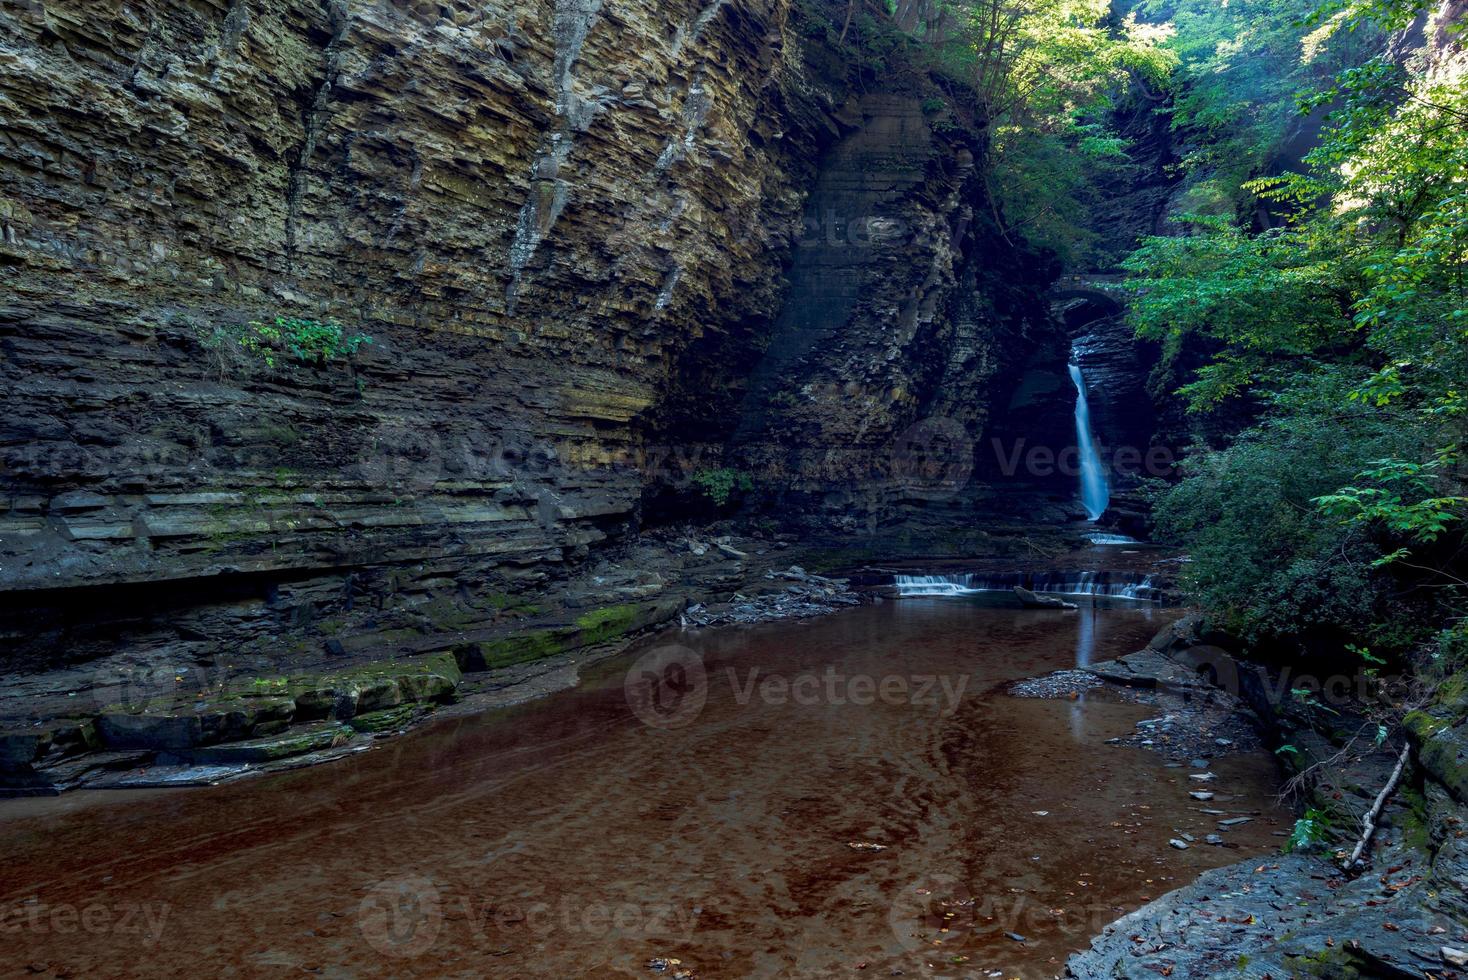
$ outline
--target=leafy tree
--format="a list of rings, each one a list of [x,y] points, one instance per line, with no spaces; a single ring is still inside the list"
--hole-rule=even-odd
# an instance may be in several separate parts
[[[1433,614],[1461,624],[1464,538],[1468,501],[1461,461],[1468,360],[1468,92],[1464,82],[1415,77],[1380,57],[1345,68],[1328,87],[1299,99],[1304,113],[1324,113],[1324,127],[1302,170],[1240,184],[1282,210],[1286,225],[1262,231],[1215,216],[1191,216],[1189,237],[1148,239],[1126,263],[1134,296],[1132,316],[1140,335],[1160,341],[1173,358],[1195,337],[1219,353],[1178,392],[1195,412],[1207,412],[1247,392],[1268,407],[1264,419],[1229,448],[1197,454],[1191,475],[1158,508],[1164,528],[1193,545],[1197,594],[1255,637],[1293,634],[1306,625],[1333,626],[1400,646],[1436,627],[1393,597],[1430,595]],[[1409,21],[1420,3],[1334,3],[1299,28],[1336,33]],[[1239,130],[1227,131],[1213,147],[1234,145]],[[1183,101],[1214,98],[1194,89]]]
[[[971,87],[990,134],[990,196],[997,225],[1007,234],[1022,234],[1078,263],[1087,257],[1091,236],[1082,218],[1100,203],[1095,191],[1104,178],[1133,168],[1126,141],[1107,127],[1107,115],[1136,86],[1165,88],[1177,59],[1163,44],[1171,32],[1166,28],[1112,15],[1110,0],[952,0],[943,5],[945,29],[937,57],[946,75],[964,80]]]

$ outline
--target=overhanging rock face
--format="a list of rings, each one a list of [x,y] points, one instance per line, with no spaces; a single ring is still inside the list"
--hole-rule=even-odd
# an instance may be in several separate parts
[[[0,518],[8,588],[36,588],[458,556],[539,561],[603,538],[632,512],[641,478],[631,462],[638,416],[657,401],[672,358],[697,335],[771,313],[778,302],[779,232],[794,211],[812,136],[783,106],[787,91],[807,86],[786,2],[616,5],[587,2],[421,5],[388,2],[62,3],[8,5],[0,88],[10,138],[0,150],[4,365],[9,395],[2,454],[8,505]],[[373,340],[350,359],[267,368],[217,337],[281,315],[336,320]],[[815,96],[801,103],[812,123],[822,118]]]
[[[984,288],[973,223],[979,143],[924,119],[922,81],[857,98],[854,67],[819,10],[785,0],[456,2],[269,0],[195,3],[27,0],[0,11],[0,116],[0,366],[8,396],[0,437],[0,622],[12,668],[97,657],[126,635],[193,655],[224,643],[265,644],[326,618],[341,636],[391,629],[404,602],[455,606],[433,619],[462,626],[466,597],[531,592],[637,526],[648,486],[722,461],[752,375],[781,325],[789,277],[799,287],[802,219],[812,188],[841,187],[855,146],[871,144],[900,164],[863,199],[872,268],[848,323],[853,343],[806,373],[868,444],[880,447],[930,413],[982,425],[995,343],[977,308]],[[342,328],[337,340],[299,352],[270,333],[279,317]],[[799,431],[809,416],[778,405],[771,432]]]

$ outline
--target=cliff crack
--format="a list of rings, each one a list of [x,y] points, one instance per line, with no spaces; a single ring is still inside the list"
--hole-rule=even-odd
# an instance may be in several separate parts
[[[683,131],[671,140],[660,155],[655,166],[656,171],[661,174],[683,159],[693,149],[698,132],[703,126],[713,106],[713,101],[704,84],[705,71],[701,67],[688,87],[682,111]]]
[[[555,111],[560,124],[536,155],[532,168],[530,193],[520,212],[508,257],[511,279],[506,295],[506,313],[514,315],[524,271],[569,201],[570,185],[560,177],[561,168],[570,156],[576,135],[586,130],[606,104],[601,98],[584,99],[576,92],[574,70],[591,29],[601,13],[602,0],[557,0],[553,28],[556,50],[554,65]]]
[[[347,0],[323,0],[330,36],[324,51],[324,68],[322,80],[314,92],[303,121],[303,139],[295,159],[289,166],[287,185],[287,211],[284,231],[287,274],[294,273],[297,250],[297,230],[310,162],[314,154],[331,95],[341,71],[342,48],[351,21]]]
[[[675,38],[671,53],[674,59],[678,58],[686,45],[697,42],[714,19],[728,3],[730,0],[713,0],[695,19],[690,28],[680,28]]]
[[[236,55],[244,36],[250,25],[250,16],[245,0],[232,0],[222,24],[219,49],[221,54]]]

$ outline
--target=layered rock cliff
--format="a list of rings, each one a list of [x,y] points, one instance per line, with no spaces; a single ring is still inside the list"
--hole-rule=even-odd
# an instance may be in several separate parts
[[[484,3],[393,0],[194,0],[190,3],[28,0],[0,10],[0,279],[0,366],[10,398],[1,437],[0,554],[9,668],[86,660],[135,644],[168,644],[185,656],[226,649],[316,649],[323,624],[391,650],[404,633],[452,633],[499,616],[510,596],[537,595],[643,525],[643,503],[707,466],[745,465],[770,499],[844,510],[854,477],[770,450],[798,438],[880,459],[913,424],[935,416],[980,437],[1009,337],[1054,330],[1017,277],[1042,287],[1051,271],[986,234],[976,219],[983,148],[978,121],[940,100],[925,78],[883,79],[837,38],[823,7],[773,0],[608,4],[595,0]],[[283,317],[371,341],[308,358],[239,342]]]

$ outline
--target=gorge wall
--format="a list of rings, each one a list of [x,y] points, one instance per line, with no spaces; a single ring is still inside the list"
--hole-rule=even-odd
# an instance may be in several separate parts
[[[852,466],[828,467],[833,450],[883,459],[915,423],[938,417],[978,441],[1019,338],[1045,343],[1058,329],[1036,298],[1054,273],[1046,261],[989,235],[981,219],[982,129],[920,76],[875,73],[836,39],[822,6],[788,0],[452,2],[401,0],[19,0],[0,11],[0,367],[9,397],[0,436],[0,576],[7,670],[91,659],[130,644],[166,642],[189,654],[237,647],[275,650],[287,634],[314,648],[320,623],[391,649],[393,636],[456,631],[565,576],[642,526],[645,504],[701,468],[736,463],[759,477],[760,493],[788,515],[874,526],[912,495],[901,480],[877,494],[853,492]],[[230,341],[242,324],[284,316],[335,320],[372,339],[350,358],[265,365]]]

